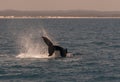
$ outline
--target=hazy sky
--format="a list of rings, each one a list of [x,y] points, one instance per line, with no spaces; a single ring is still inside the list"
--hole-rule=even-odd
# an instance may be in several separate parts
[[[107,11],[105,10],[110,11],[120,11],[120,0],[0,0],[0,10],[9,9],[24,10],[74,10],[72,9],[77,10],[96,10]]]

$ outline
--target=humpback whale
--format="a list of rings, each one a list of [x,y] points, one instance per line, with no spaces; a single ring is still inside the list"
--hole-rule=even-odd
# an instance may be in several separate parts
[[[59,51],[61,57],[66,57],[67,51],[68,50],[60,46],[56,45],[55,45],[46,37],[42,37],[44,41],[47,45],[48,47],[48,51],[49,55],[47,56],[52,56],[55,51]]]

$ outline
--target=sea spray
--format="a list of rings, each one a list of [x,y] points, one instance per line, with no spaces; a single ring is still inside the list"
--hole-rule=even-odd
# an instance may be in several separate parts
[[[44,42],[41,37],[43,36],[51,38],[50,37],[48,34],[48,32],[44,29],[43,29],[39,31],[33,31],[29,33],[28,32],[23,34],[23,36],[20,36],[19,40],[20,48],[21,46],[20,50],[20,54],[15,57],[22,58],[48,58],[48,53],[47,46]]]

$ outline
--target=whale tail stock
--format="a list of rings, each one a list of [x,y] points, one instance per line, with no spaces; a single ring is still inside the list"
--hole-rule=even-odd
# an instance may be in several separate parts
[[[47,45],[48,46],[48,50],[49,56],[52,56],[55,50],[60,51],[61,58],[62,57],[66,57],[67,51],[67,49],[65,49],[59,46],[53,45],[53,43],[46,37],[42,37],[44,41]]]

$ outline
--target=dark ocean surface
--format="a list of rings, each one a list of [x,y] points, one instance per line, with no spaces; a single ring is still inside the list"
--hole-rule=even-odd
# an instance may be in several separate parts
[[[109,19],[105,18],[98,18],[100,19],[94,18],[87,18],[85,19],[0,19],[0,82],[120,82],[120,19],[110,18]],[[69,52],[73,53],[74,57],[60,58],[49,58],[47,55],[47,48],[41,38],[42,36],[46,36],[49,37],[54,44],[58,44],[65,48],[67,48]]]

